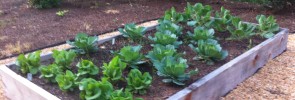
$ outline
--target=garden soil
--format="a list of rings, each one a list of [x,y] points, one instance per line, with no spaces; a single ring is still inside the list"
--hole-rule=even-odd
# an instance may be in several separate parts
[[[107,0],[76,0],[64,3],[60,8],[46,9],[41,10],[30,8],[29,9],[26,0],[0,0],[0,59],[19,54],[20,53],[38,49],[60,43],[64,43],[66,40],[73,39],[76,34],[80,32],[84,32],[93,35],[102,34],[107,31],[117,30],[116,28],[128,23],[135,22],[139,22],[151,19],[159,18],[163,15],[165,10],[167,10],[173,6],[179,11],[183,11],[183,10],[187,3],[183,0]],[[295,33],[295,20],[292,19],[295,17],[295,10],[271,11],[263,9],[257,5],[243,3],[231,2],[228,0],[224,1],[218,0],[190,0],[192,3],[199,2],[210,5],[216,10],[219,10],[222,5],[227,9],[231,10],[231,12],[246,21],[255,22],[256,15],[261,14],[267,14],[265,15],[274,14],[278,21],[281,27],[286,27],[290,29],[290,32]],[[57,16],[56,11],[69,10],[63,17]]]
[[[149,0],[149,3],[144,3],[146,8],[156,9],[148,11],[149,12],[158,13],[154,15],[150,13],[145,15],[140,15],[144,17],[135,17],[138,19],[126,21],[130,16],[126,12],[138,13],[137,11],[129,7],[130,3],[120,4],[116,5],[128,7],[130,11],[125,11],[126,15],[118,17],[118,11],[114,10],[110,10],[116,3],[111,6],[103,6],[107,8],[100,11],[89,11],[90,8],[71,6],[63,8],[52,9],[48,10],[38,10],[27,8],[25,2],[27,0],[1,0],[0,5],[0,46],[1,52],[6,51],[2,56],[14,54],[17,52],[11,52],[9,47],[13,47],[20,46],[20,52],[22,52],[48,45],[53,44],[59,41],[64,41],[70,38],[73,38],[76,32],[87,32],[92,34],[101,32],[105,30],[109,27],[117,27],[124,23],[133,21],[138,22],[147,19],[146,16],[152,16],[155,18],[162,16],[164,10],[168,9],[171,5],[170,4],[176,5],[178,10],[184,7],[178,7],[178,5],[184,6],[186,3],[172,2],[167,2],[161,6],[157,6],[165,1],[160,0]],[[229,100],[252,99],[295,99],[295,87],[294,83],[295,77],[295,58],[294,60],[295,52],[295,35],[289,35],[288,50],[278,57],[271,61],[254,75],[241,84],[234,90],[222,99]],[[246,21],[255,22],[255,16],[258,14],[273,14],[278,20],[281,27],[285,27],[290,29],[290,34],[295,32],[295,10],[271,11],[261,9],[256,5],[241,3],[237,3],[226,1],[219,2],[204,0],[199,2],[212,5],[214,9],[218,9],[223,6],[228,9],[235,15],[240,17]],[[111,18],[115,19],[114,23],[117,22],[120,24],[108,24],[103,17],[94,14],[106,13],[108,12],[112,16],[117,16]],[[68,9],[71,11],[65,17],[60,18],[55,15],[55,12],[61,9]],[[8,59],[2,60],[1,59],[0,64],[5,64],[15,60],[15,58]],[[0,100],[6,99],[2,91],[0,91]],[[48,49],[44,51],[51,51],[52,47]],[[25,43],[30,46],[22,46]],[[77,16],[83,16],[81,17],[75,17]]]

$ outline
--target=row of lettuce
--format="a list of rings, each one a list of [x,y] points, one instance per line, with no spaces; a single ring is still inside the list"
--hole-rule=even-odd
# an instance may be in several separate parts
[[[70,67],[72,63],[76,58],[78,54],[88,54],[97,52],[99,49],[97,45],[98,38],[96,36],[92,37],[85,34],[78,34],[73,42],[68,41],[69,44],[75,47],[74,49],[67,51],[62,50],[62,51],[53,50],[54,63],[46,66],[40,64],[40,51],[28,54],[28,56],[20,55],[17,59],[17,64],[23,74],[29,73],[34,75],[40,72],[41,76],[39,77],[46,79],[48,82],[57,83],[59,87],[62,91],[75,91],[75,89],[80,89],[80,98],[88,100],[133,100],[133,93],[145,94],[152,82],[152,76],[147,72],[142,73],[138,68],[148,59],[153,64],[158,76],[162,77],[162,81],[166,83],[173,83],[179,85],[185,85],[185,81],[189,79],[191,75],[197,74],[198,70],[187,71],[188,65],[187,60],[182,57],[184,53],[178,53],[178,49],[180,45],[186,45],[192,48],[197,54],[195,59],[204,61],[208,64],[211,65],[218,61],[225,59],[228,55],[227,51],[222,49],[221,45],[218,42],[218,38],[214,36],[215,30],[219,32],[229,32],[230,36],[225,40],[237,41],[249,39],[254,36],[260,36],[266,38],[270,38],[274,36],[274,32],[278,31],[280,27],[276,24],[276,20],[272,16],[268,17],[261,15],[257,16],[258,25],[242,22],[241,19],[230,14],[230,12],[222,7],[221,11],[217,11],[214,17],[211,17],[213,12],[212,7],[208,5],[203,6],[203,5],[199,3],[192,5],[188,3],[183,13],[179,13],[173,8],[165,12],[163,18],[159,19],[159,25],[156,29],[157,32],[152,36],[148,36],[148,39],[152,41],[151,46],[154,48],[145,55],[140,52],[144,41],[146,31],[146,27],[139,27],[134,24],[126,24],[124,28],[118,30],[132,42],[138,42],[139,45],[135,46],[125,46],[113,54],[115,55],[109,63],[104,63],[102,67],[98,67],[89,60],[82,60],[76,65],[77,69],[76,73],[72,72]],[[120,84],[120,82],[126,82],[127,84],[124,89],[115,89],[112,84]],[[194,32],[183,33],[183,26],[186,25],[194,28]],[[94,79],[99,76],[100,70],[102,70],[102,74],[100,82]],[[123,73],[127,69],[131,69],[126,77]],[[185,39],[180,39],[179,37],[183,37]]]

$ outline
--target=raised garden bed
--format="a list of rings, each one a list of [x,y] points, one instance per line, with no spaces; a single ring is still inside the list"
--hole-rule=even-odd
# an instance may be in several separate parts
[[[247,51],[248,41],[228,41],[221,39],[219,42],[223,48],[229,52],[229,56],[225,59],[209,66],[200,61],[194,61],[193,58],[196,54],[187,46],[179,45],[178,52],[186,52],[183,57],[183,58],[187,59],[190,67],[187,69],[192,70],[198,68],[200,72],[196,75],[194,75],[186,82],[186,87],[169,84],[165,84],[161,82],[161,78],[156,75],[152,68],[152,64],[147,63],[139,67],[140,70],[144,72],[150,72],[153,78],[152,84],[145,95],[134,95],[137,97],[141,97],[145,99],[169,99],[173,100],[204,99],[217,99],[227,93],[234,88],[245,79],[253,74],[269,60],[275,57],[281,53],[286,49],[288,30],[286,29],[280,29],[280,31],[273,37],[266,40],[260,37],[256,36],[252,38],[252,44],[254,47]],[[33,77],[32,83],[25,79],[26,75],[21,74],[16,65],[13,63],[0,68],[2,78],[7,95],[10,99],[27,98],[29,97],[35,99],[51,99],[49,100],[58,99],[69,100],[78,99],[79,97],[78,91],[74,92],[61,92],[56,84],[46,83],[43,79],[39,79],[38,74]],[[113,55],[109,52],[110,50],[117,51],[125,45],[139,45],[135,42],[131,43],[127,39],[122,37],[118,34],[108,36],[107,33],[104,38],[99,40],[99,44],[100,50],[97,52],[89,56],[79,56],[70,66],[74,66],[79,62],[80,58],[85,59],[91,59],[97,66],[101,67],[103,62],[109,62]],[[53,62],[51,54],[48,54],[41,56],[41,63],[47,65]],[[145,41],[141,53],[145,54],[152,49],[150,42],[147,38],[144,38]],[[146,35],[154,35],[155,31],[154,29],[156,25],[151,25]],[[223,38],[229,37],[227,35],[216,33],[216,37]],[[116,38],[116,43],[112,45],[112,42],[105,42],[114,38]],[[121,84],[113,84],[116,89],[120,89],[121,85],[125,85],[120,83]],[[194,31],[190,28],[184,28],[184,31]],[[73,72],[77,71],[76,67],[71,67]],[[128,73],[128,71],[123,71],[124,75]],[[183,44],[187,45],[187,43]]]

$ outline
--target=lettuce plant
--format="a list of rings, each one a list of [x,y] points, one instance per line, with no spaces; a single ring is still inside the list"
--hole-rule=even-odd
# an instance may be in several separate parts
[[[257,20],[259,24],[258,23],[257,29],[259,30],[258,34],[262,37],[266,38],[270,38],[274,36],[274,32],[280,31],[279,30],[279,26],[276,22],[276,21],[273,16],[266,17],[265,15],[259,15],[256,17],[256,21]]]
[[[78,33],[75,38],[75,41],[73,42],[67,41],[68,44],[76,48],[74,50],[78,53],[83,54],[87,54],[95,52],[98,50],[97,44],[98,38],[97,36],[91,36],[93,37],[86,35],[88,34],[82,33]]]
[[[67,70],[65,74],[58,74],[55,79],[58,84],[59,88],[63,91],[69,91],[67,90],[73,91],[76,86],[75,81],[76,77],[75,74],[74,74],[69,70]]]
[[[109,100],[111,96],[113,89],[113,87],[111,83],[107,81],[108,80],[104,78],[100,81],[97,81],[93,79],[89,78],[85,78],[78,83],[79,84],[79,88],[81,92],[80,93],[80,98],[83,100]]]
[[[55,79],[57,75],[64,73],[62,72],[64,71],[60,68],[61,67],[55,64],[50,64],[52,65],[44,66],[40,67],[41,76],[39,77],[44,78],[47,80],[47,81],[55,83],[56,81]]]
[[[144,57],[140,52],[140,51],[142,47],[143,46],[137,45],[139,46],[126,46],[121,49],[119,53],[117,53],[117,54],[122,61],[126,63],[131,67],[133,68],[137,68],[137,66],[135,65],[142,64],[142,61],[141,61]]]
[[[208,65],[213,65],[215,61],[221,60],[225,59],[228,55],[228,52],[224,50],[222,50],[222,48],[219,43],[215,40],[211,39],[207,40],[199,40],[198,43],[198,47],[196,48],[192,45],[188,45],[196,52],[197,52],[198,55],[194,58],[197,60],[205,60]]]
[[[62,67],[64,68],[62,69],[66,69],[67,68],[68,70],[71,64],[75,58],[76,56],[75,52],[70,50],[71,51],[67,51],[63,50],[61,51],[55,50],[53,50],[53,52],[52,57],[53,57],[55,61],[54,63]]]
[[[113,100],[133,100],[133,96],[131,92],[127,91],[123,91],[123,89],[119,89],[121,90],[116,90],[111,94],[110,99]]]
[[[192,19],[192,21],[188,21],[187,24],[187,25],[192,26],[201,26],[210,27],[214,20],[211,19],[212,7],[208,5],[203,6],[201,3],[197,3],[194,5],[190,5],[192,4],[188,3],[186,8],[185,9],[185,15],[190,19]]]
[[[183,28],[182,27],[177,25],[177,24],[172,23],[171,21],[165,20],[161,22],[160,22],[159,26],[156,27],[158,28],[156,28],[158,32],[165,33],[167,32],[165,31],[169,31],[174,34],[178,36],[180,36],[182,33]]]
[[[129,24],[126,24],[123,30],[121,27],[119,30],[119,32],[123,34],[124,37],[127,37],[134,41],[138,41],[141,40],[146,31],[146,28],[144,27],[135,27],[137,26],[133,23]]]
[[[149,53],[145,56],[150,59],[150,61],[154,64],[156,64],[156,62],[160,62],[164,57],[169,56],[179,56],[181,55],[177,53],[177,51],[173,45],[167,45],[165,46],[157,44],[155,45],[153,45],[153,49],[151,51],[147,52]]]
[[[40,66],[40,57],[41,51],[35,51],[37,52],[29,53],[27,57],[26,58],[24,54],[20,54],[17,59],[16,61],[16,65],[20,67],[21,72],[24,74],[30,73],[34,75],[35,74],[37,74]]]
[[[180,57],[166,56],[159,63],[155,64],[155,68],[157,69],[157,74],[162,77],[164,77],[164,79],[162,81],[165,83],[174,83],[178,85],[185,85],[184,82],[184,81],[189,79],[191,75],[195,74],[198,72],[194,70],[189,72],[190,73],[185,73],[185,71],[188,67],[187,62],[187,60]]]
[[[164,32],[166,33],[157,32],[156,31],[155,36],[154,38],[150,36],[148,38],[153,41],[154,41],[155,44],[166,45],[173,45],[177,48],[181,43],[182,45],[182,41],[178,41],[177,42],[178,38],[175,34],[173,34],[169,31]]]
[[[152,82],[152,78],[150,74],[147,72],[146,71],[143,75],[138,69],[132,69],[129,73],[127,79],[126,77],[127,82],[127,86],[126,90],[128,91],[132,91],[134,93],[145,94],[147,89],[149,88]]]
[[[127,64],[123,62],[119,59],[119,56],[115,56],[109,63],[110,64],[104,63],[103,66],[103,73],[104,77],[105,77],[109,79],[114,82],[115,82],[122,79],[122,75],[124,70],[125,69]]]
[[[255,35],[254,30],[256,28],[255,25],[254,25],[250,23],[244,23],[240,20],[241,19],[236,17],[232,19],[232,26],[228,26],[227,29],[231,34],[232,35],[228,38],[226,39],[229,40],[238,40],[247,39],[254,35]]]
[[[220,12],[216,12],[215,19],[212,26],[213,26],[215,30],[222,32],[226,31],[227,26],[230,25],[233,17],[230,13],[231,12],[223,7],[221,7],[221,11]]]
[[[77,75],[80,76],[94,76],[98,74],[99,73],[99,69],[96,65],[92,64],[94,63],[88,60],[83,60],[79,62],[76,66],[78,67],[78,71]]]
[[[173,6],[170,10],[165,11],[165,14],[162,19],[159,20],[159,22],[161,22],[165,20],[168,20],[172,22],[173,23],[177,23],[186,21],[186,18],[185,20],[182,14],[177,12]]]
[[[214,29],[207,29],[203,27],[197,27],[194,29],[194,33],[192,33],[188,31],[188,34],[191,39],[192,41],[193,39],[193,42],[200,40],[205,40],[214,38],[213,34],[214,36]]]

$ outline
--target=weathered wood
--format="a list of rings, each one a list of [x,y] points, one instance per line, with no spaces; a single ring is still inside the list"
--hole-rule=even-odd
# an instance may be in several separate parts
[[[246,52],[229,62],[192,84],[188,87],[171,96],[168,100],[212,100],[217,99],[227,93],[234,88],[240,83],[247,78],[252,75],[260,68],[269,60],[277,56],[283,52],[286,48],[288,36],[288,29],[281,29],[281,31],[272,38],[268,39],[265,41]],[[5,66],[0,66],[0,74],[2,78],[5,90],[6,96],[14,100],[23,99],[28,97],[32,100],[41,100],[45,99],[54,100],[59,98],[54,96],[22,77],[16,74]],[[99,38],[98,44],[101,44],[114,38],[121,35],[118,31],[106,34],[100,35]],[[52,58],[51,56],[52,53],[43,54],[40,61],[44,61]],[[158,24],[157,22],[147,25],[149,31],[155,28]],[[7,66],[15,66],[15,63],[12,63]]]
[[[0,68],[0,76],[2,77],[2,81],[4,86],[5,94],[9,99],[14,100],[22,100],[28,98],[26,99],[33,100],[58,100],[60,99],[51,94],[38,86],[12,71],[7,67],[16,67],[15,62],[5,65],[1,65]],[[116,32],[106,33],[108,34],[99,35],[98,45],[113,39],[114,38],[118,36],[123,35],[117,31]],[[149,30],[155,29],[155,28],[158,24],[157,22],[153,21],[145,23],[144,23],[140,25],[146,27],[148,31]],[[49,53],[41,54],[41,62],[44,61],[48,60],[52,58],[52,52],[47,52]],[[67,50],[73,48],[71,47],[67,48],[64,48]],[[68,44],[64,44],[62,45],[66,45]]]
[[[0,75],[3,81],[3,87],[5,95],[8,99],[15,100],[22,100],[26,99],[33,100],[59,100],[57,97],[49,93],[43,89],[31,82],[21,76],[18,75],[12,71],[4,65],[1,65],[0,68]]]
[[[167,99],[170,100],[217,100],[221,97],[228,93],[228,92],[236,87],[236,86],[247,78],[254,74],[259,68],[263,67],[263,65],[267,63],[268,60],[273,58],[277,56],[282,53],[286,49],[288,36],[288,30],[286,29],[281,29],[281,31],[272,38],[268,39],[265,41],[246,52],[229,62],[192,84],[188,87],[180,91],[174,95]]]

